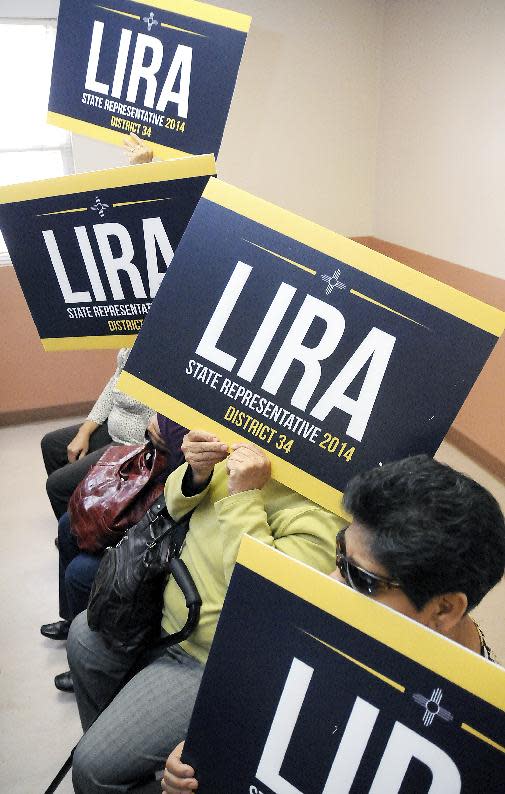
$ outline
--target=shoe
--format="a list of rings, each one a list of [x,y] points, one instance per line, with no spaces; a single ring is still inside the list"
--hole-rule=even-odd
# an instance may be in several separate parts
[[[55,686],[59,691],[68,692],[73,692],[74,690],[72,675],[70,671],[67,671],[62,673],[55,676],[54,681]]]
[[[67,638],[70,626],[70,622],[66,620],[61,620],[56,622],[42,625],[40,629],[41,634],[47,638],[55,640],[64,640]]]

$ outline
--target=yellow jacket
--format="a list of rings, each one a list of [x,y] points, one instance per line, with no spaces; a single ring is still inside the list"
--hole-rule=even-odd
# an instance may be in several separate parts
[[[216,465],[211,481],[203,491],[192,497],[184,497],[181,488],[187,464],[182,465],[169,476],[164,491],[169,513],[177,520],[195,507],[181,555],[193,578],[202,599],[202,605],[199,623],[189,639],[181,644],[185,651],[202,663],[206,662],[238,551],[242,536],[247,534],[325,573],[335,570],[335,536],[345,520],[329,512],[278,482],[271,480],[260,490],[251,490],[228,496],[226,462]],[[187,611],[181,591],[171,577],[165,589],[162,628],[173,634],[185,624]]]

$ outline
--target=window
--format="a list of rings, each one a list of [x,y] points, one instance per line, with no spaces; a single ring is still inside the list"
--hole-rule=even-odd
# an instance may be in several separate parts
[[[47,112],[56,28],[56,22],[44,20],[0,21],[0,106],[3,112],[0,127],[0,184],[5,185],[65,175],[74,171],[70,135],[65,131],[49,125],[45,121]],[[0,265],[10,261],[0,229]]]

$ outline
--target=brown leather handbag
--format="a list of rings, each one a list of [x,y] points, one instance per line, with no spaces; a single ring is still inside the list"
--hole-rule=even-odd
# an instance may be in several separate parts
[[[119,541],[127,529],[137,523],[163,491],[169,471],[167,454],[154,447],[149,441],[146,445],[118,445],[109,447],[76,488],[71,497],[68,508],[71,528],[76,537],[79,548],[84,551],[95,553],[115,544]]]

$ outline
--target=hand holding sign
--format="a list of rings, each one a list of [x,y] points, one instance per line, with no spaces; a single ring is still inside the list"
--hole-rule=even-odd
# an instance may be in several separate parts
[[[123,147],[128,158],[129,164],[133,165],[146,163],[150,163],[153,159],[153,151],[145,146],[144,142],[134,133],[132,132],[123,139]]]
[[[191,766],[182,763],[180,759],[185,742],[180,742],[170,754],[167,759],[163,776],[161,783],[161,789],[167,794],[176,794],[181,791],[194,790],[198,789],[198,784],[194,776],[194,771]]]
[[[181,448],[184,454],[186,461],[191,468],[193,477],[193,482],[195,486],[201,486],[208,480],[212,473],[215,465],[225,459],[228,453],[228,449],[227,445],[220,442],[218,438],[214,435],[202,430],[191,430],[184,436]]]
[[[266,455],[260,448],[248,443],[237,443],[232,446],[232,452],[227,460],[228,484],[229,494],[232,495],[240,492],[262,488],[270,478],[271,468],[270,462]]]

